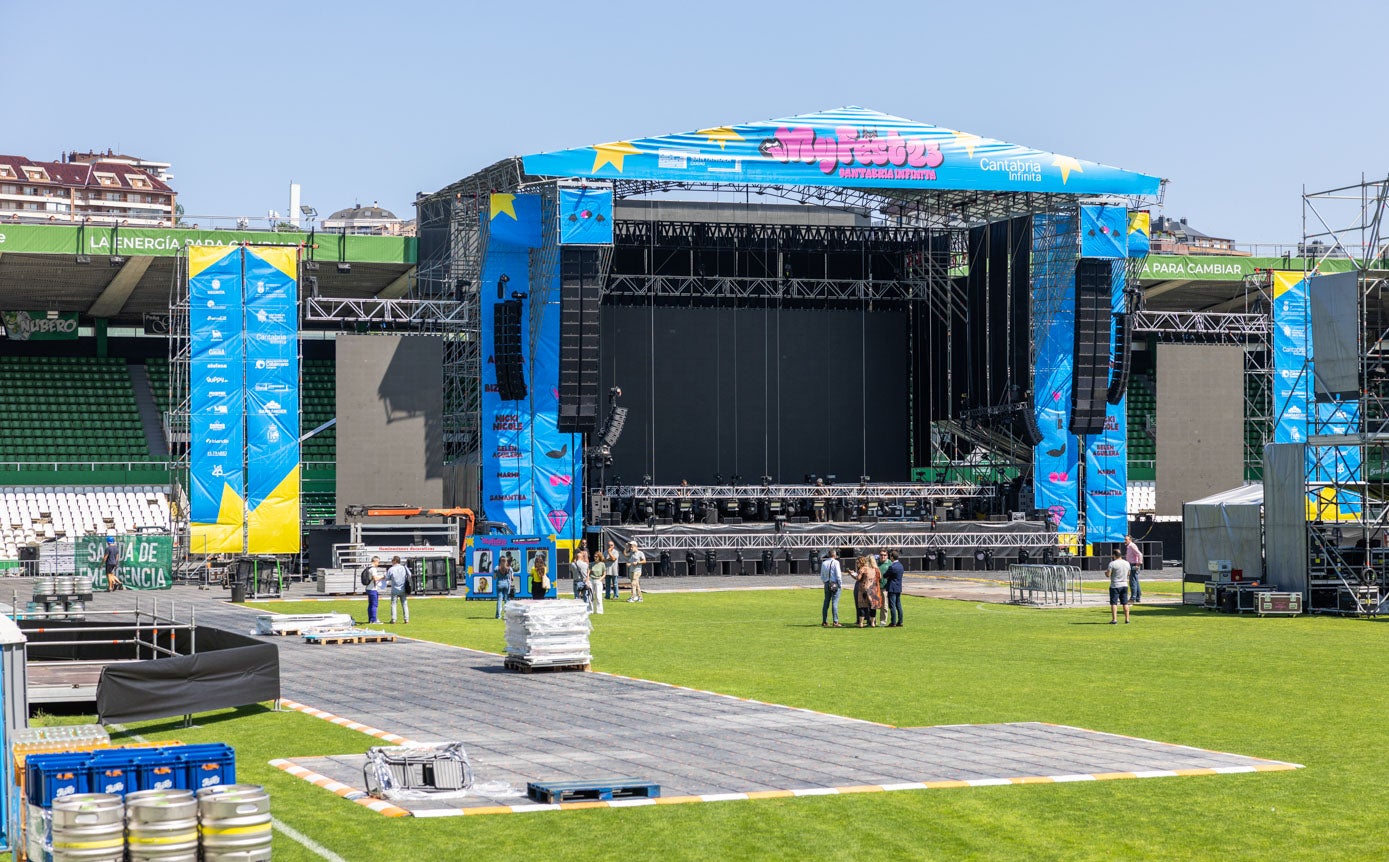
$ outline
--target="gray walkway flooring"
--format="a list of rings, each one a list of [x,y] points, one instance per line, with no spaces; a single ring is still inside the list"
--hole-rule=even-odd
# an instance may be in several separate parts
[[[634,777],[659,783],[667,801],[863,791],[912,787],[1179,775],[1183,773],[1287,769],[1288,764],[1040,723],[898,729],[870,722],[596,672],[514,673],[503,669],[501,656],[408,638],[391,645],[310,646],[295,637],[274,638],[280,649],[283,696],[287,699],[415,741],[462,740],[478,781],[523,790],[527,781]],[[244,633],[251,630],[258,612],[228,604],[226,591],[182,587],[156,596],[165,607],[170,599],[196,606],[198,622]],[[396,803],[423,816],[534,809],[515,797],[472,795],[459,799]],[[363,735],[362,749],[338,757],[295,760],[295,764],[351,788],[362,789],[362,753],[379,741]],[[137,593],[97,594],[95,608],[132,607]],[[138,594],[146,605],[156,594]]]

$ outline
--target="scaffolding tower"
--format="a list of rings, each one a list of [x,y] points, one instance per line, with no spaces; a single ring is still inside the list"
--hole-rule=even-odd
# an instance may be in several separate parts
[[[1385,239],[1386,209],[1389,204],[1389,179],[1366,180],[1363,175],[1360,182],[1322,191],[1303,193],[1303,252],[1307,275],[1315,275],[1328,258],[1348,259],[1356,278],[1358,399],[1338,401],[1334,410],[1315,403],[1308,412],[1307,492],[1308,496],[1308,609],[1314,612],[1374,615],[1380,611],[1389,585],[1389,551],[1386,540],[1389,528],[1385,466],[1389,445],[1389,245]]]

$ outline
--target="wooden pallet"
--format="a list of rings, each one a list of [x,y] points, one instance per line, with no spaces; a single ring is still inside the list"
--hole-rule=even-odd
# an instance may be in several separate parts
[[[526,673],[548,672],[555,671],[579,671],[586,672],[591,670],[591,663],[551,664],[533,664],[517,657],[506,657],[504,664],[505,669]]]
[[[660,787],[656,783],[633,778],[608,778],[588,780],[549,782],[528,782],[526,795],[533,800],[546,804],[581,801],[608,801],[622,799],[655,798],[660,797]]]
[[[303,637],[306,643],[322,644],[326,645],[337,644],[388,643],[395,641],[396,635],[392,633],[367,630],[333,630],[331,631],[311,631],[304,633]]]

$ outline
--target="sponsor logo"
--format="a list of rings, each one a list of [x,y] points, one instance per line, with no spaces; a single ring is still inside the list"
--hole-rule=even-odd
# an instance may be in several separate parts
[[[212,413],[217,414],[222,414],[224,415],[229,413],[228,407],[225,405],[214,405],[211,410]]]
[[[210,384],[225,384],[230,382],[227,378],[219,376],[209,376],[205,378],[205,383]]]
[[[222,431],[226,429],[226,424],[222,422],[217,422],[215,421],[209,424],[209,430],[214,431]]]

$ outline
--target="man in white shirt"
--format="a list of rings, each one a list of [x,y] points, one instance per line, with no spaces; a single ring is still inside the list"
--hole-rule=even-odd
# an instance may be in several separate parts
[[[1110,583],[1109,590],[1111,613],[1111,619],[1110,624],[1117,624],[1117,613],[1119,606],[1123,605],[1125,625],[1130,622],[1129,580],[1130,572],[1130,564],[1123,559],[1123,553],[1121,549],[1116,547],[1112,553],[1112,559],[1107,568]]]
[[[627,554],[628,573],[631,584],[632,595],[627,602],[643,602],[643,597],[640,583],[643,565],[646,561],[646,557],[640,550],[635,541],[629,541]]]
[[[386,579],[391,590],[390,605],[391,616],[390,623],[394,625],[397,621],[396,612],[397,601],[400,605],[404,624],[410,623],[407,596],[407,586],[410,575],[409,569],[402,562],[400,556],[393,556],[392,563],[386,573]]]
[[[828,620],[832,611],[832,627],[842,627],[838,618],[838,610],[840,590],[842,586],[842,571],[838,556],[838,551],[832,549],[826,559],[822,562],[820,573],[824,590],[824,601],[822,607],[822,627],[830,627]]]

